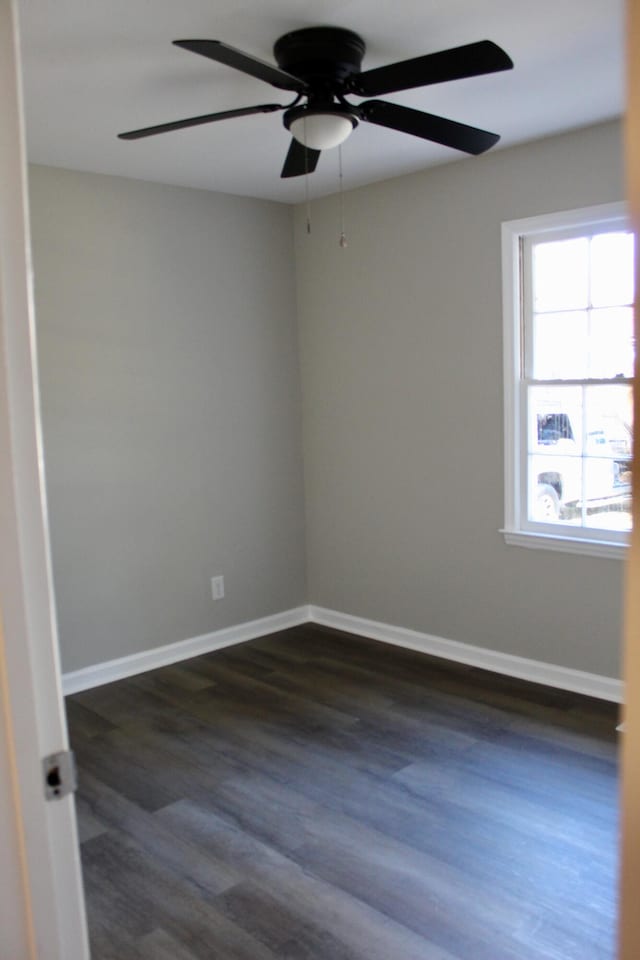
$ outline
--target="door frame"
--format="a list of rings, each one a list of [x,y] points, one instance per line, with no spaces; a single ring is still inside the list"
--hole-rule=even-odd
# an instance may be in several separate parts
[[[621,817],[622,837],[620,883],[619,960],[636,960],[640,955],[640,912],[638,908],[640,888],[640,448],[640,252],[640,0],[627,0],[626,8],[627,48],[626,79],[627,87],[625,138],[626,190],[632,225],[636,235],[635,258],[635,319],[636,357],[634,403],[634,420],[636,427],[633,469],[633,528],[626,569],[624,622],[625,628],[624,663],[625,689],[624,730],[622,737]]]

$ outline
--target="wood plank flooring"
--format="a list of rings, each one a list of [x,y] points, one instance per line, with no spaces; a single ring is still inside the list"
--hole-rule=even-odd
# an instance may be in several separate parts
[[[616,707],[605,703],[457,665],[319,627],[308,625],[69,697],[66,709],[79,768],[78,814],[93,960],[613,960],[615,953],[617,845]]]

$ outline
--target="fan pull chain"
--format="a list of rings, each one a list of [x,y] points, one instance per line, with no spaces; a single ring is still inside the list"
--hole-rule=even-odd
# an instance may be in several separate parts
[[[308,170],[305,169],[305,190],[306,214],[306,231],[309,236],[311,233],[311,207],[309,195],[309,179]],[[306,149],[305,152],[305,168],[307,167],[306,160]]]
[[[311,208],[309,192],[308,152],[308,149],[306,145],[307,136],[306,135],[306,115],[303,118],[303,125],[305,144],[304,150],[305,170],[305,192],[306,214],[306,229],[307,235],[311,235]]]
[[[340,233],[339,244],[342,249],[346,248],[348,244],[345,232],[344,221],[344,202],[343,179],[342,154],[342,146],[338,145],[339,171],[339,192],[340,214]]]

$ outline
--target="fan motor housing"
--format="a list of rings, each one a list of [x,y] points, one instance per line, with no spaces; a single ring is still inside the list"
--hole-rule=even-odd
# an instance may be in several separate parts
[[[305,81],[312,87],[319,84],[330,86],[335,85],[340,86],[352,74],[360,72],[361,63],[366,50],[365,43],[359,35],[346,29],[331,27],[311,27],[290,32],[279,38],[274,45],[274,56],[279,68]]]

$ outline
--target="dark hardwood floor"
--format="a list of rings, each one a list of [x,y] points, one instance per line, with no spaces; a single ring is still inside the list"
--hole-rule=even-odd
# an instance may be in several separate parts
[[[487,960],[613,960],[616,918],[617,827],[616,708],[610,704],[511,679],[308,625],[69,697],[66,708],[79,767],[78,811],[93,960]]]

